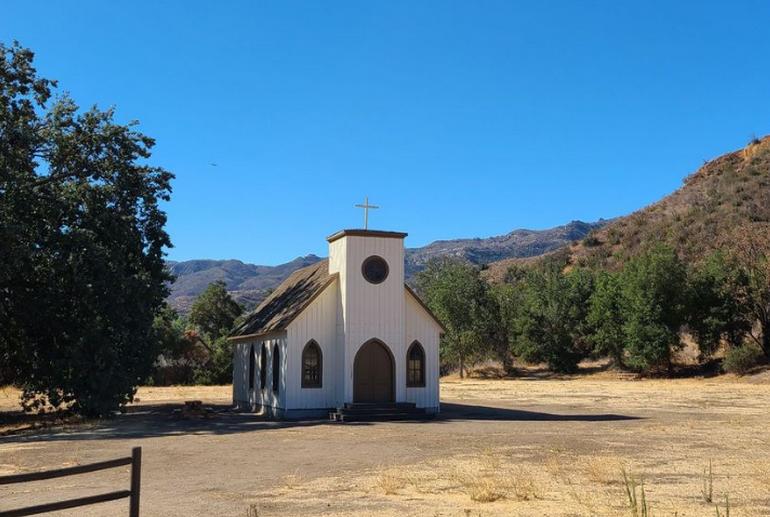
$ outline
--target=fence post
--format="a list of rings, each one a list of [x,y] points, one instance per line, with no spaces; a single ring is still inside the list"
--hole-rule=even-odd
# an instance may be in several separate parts
[[[130,498],[129,517],[139,517],[140,490],[141,476],[141,447],[133,447],[132,452],[131,483],[130,490]]]

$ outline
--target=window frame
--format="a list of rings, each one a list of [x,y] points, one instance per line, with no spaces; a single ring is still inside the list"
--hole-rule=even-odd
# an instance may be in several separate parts
[[[272,391],[278,394],[280,385],[280,351],[279,344],[277,341],[273,346],[272,369]]]
[[[267,368],[267,349],[266,345],[263,341],[261,345],[260,358],[260,389],[263,390],[266,388]]]
[[[361,273],[364,279],[369,283],[373,285],[379,285],[385,282],[389,276],[389,265],[387,261],[382,257],[378,255],[370,255],[362,262],[361,267]],[[384,276],[378,280],[370,278],[366,268],[373,262],[380,262],[384,267]]]
[[[255,353],[256,353],[254,344],[252,343],[249,348],[249,364],[248,368],[249,376],[249,381],[248,385],[249,387],[249,391],[253,391],[255,388],[256,360]]]
[[[415,340],[408,348],[406,356],[406,384],[407,388],[421,388],[426,386],[426,355],[425,350],[419,341]],[[418,350],[420,354],[419,367],[419,373],[420,377],[418,381],[413,381],[410,374],[414,371],[410,365],[412,350]]]
[[[320,345],[313,339],[307,342],[302,351],[301,358],[301,368],[300,372],[301,378],[301,388],[306,389],[318,389],[323,387],[323,353]],[[306,379],[305,372],[305,364],[306,354],[312,351],[317,354],[317,362],[316,366],[317,370],[317,381],[313,381]]]

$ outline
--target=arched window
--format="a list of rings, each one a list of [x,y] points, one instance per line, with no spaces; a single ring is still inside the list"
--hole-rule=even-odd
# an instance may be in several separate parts
[[[266,385],[267,369],[267,350],[266,346],[263,342],[261,347],[260,362],[260,389],[265,389]]]
[[[256,369],[255,360],[256,362],[254,345],[252,344],[249,350],[249,367],[248,371],[249,379],[249,390],[253,390],[255,382],[255,367]]]
[[[280,362],[279,349],[279,345],[276,343],[273,348],[273,359],[272,384],[272,388],[274,392],[278,392],[279,388]]]
[[[414,341],[408,350],[407,355],[407,387],[425,387],[425,353],[423,348],[419,342]]]
[[[302,379],[301,384],[302,388],[322,388],[322,352],[319,346],[313,339],[305,345],[302,354]]]

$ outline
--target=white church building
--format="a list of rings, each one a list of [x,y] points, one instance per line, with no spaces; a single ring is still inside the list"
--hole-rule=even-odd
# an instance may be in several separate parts
[[[404,240],[407,233],[367,230],[342,230],[328,237],[329,258],[293,273],[252,312],[230,337],[234,344],[233,399],[239,408],[282,418],[296,418],[325,415],[337,408],[367,406],[423,408],[427,413],[439,412],[439,342],[443,329],[438,320],[404,281]]]

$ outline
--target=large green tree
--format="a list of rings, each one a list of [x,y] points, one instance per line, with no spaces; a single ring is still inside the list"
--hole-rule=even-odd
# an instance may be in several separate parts
[[[156,342],[152,332],[153,319],[167,294],[168,275],[163,260],[164,247],[171,246],[164,228],[166,217],[158,203],[169,200],[171,173],[148,164],[154,142],[132,125],[116,123],[113,110],[81,109],[66,95],[51,99],[57,83],[39,77],[33,65],[33,53],[15,44],[10,47],[0,45],[0,257],[0,356],[9,380],[21,386],[27,407],[67,406],[88,415],[106,414],[132,399],[137,383],[146,378],[156,356]]]
[[[207,287],[196,299],[192,306],[189,317],[189,321],[207,342],[212,342],[221,337],[228,335],[232,329],[237,318],[243,313],[243,309],[228,293],[225,283],[221,281],[211,282]]]
[[[468,363],[498,351],[500,347],[495,344],[501,342],[506,349],[504,338],[500,331],[499,313],[495,300],[486,281],[481,277],[479,268],[460,260],[452,259],[438,259],[430,261],[425,269],[418,274],[416,279],[418,290],[426,303],[444,324],[447,330],[441,342],[442,361],[453,361],[458,366],[461,377],[463,377]]]
[[[192,326],[196,337],[204,343],[209,351],[209,359],[196,372],[194,381],[205,384],[220,384],[228,382],[232,379],[232,346],[226,339],[239,317],[243,313],[243,309],[228,293],[224,282],[219,281],[212,283],[201,293],[193,304],[189,318],[189,322]]]
[[[579,361],[587,354],[586,341],[586,323],[588,300],[592,291],[592,276],[585,270],[575,270],[569,273],[565,273],[561,264],[555,261],[547,261],[542,267],[531,270],[516,287],[522,291],[519,308],[515,313],[512,347],[516,354],[528,361],[542,361],[547,363],[551,369],[560,372],[571,372],[576,370]]]
[[[742,302],[740,294],[748,284],[748,277],[733,257],[723,252],[716,252],[691,268],[689,281],[690,287],[690,299],[688,315],[688,326],[699,347],[702,356],[709,357],[723,341],[733,347],[740,346],[752,327],[752,320],[749,306]]]
[[[597,274],[595,289],[589,301],[589,309],[587,317],[587,322],[591,330],[590,340],[593,344],[594,348],[597,353],[611,357],[616,365],[622,368],[624,364],[624,349],[625,345],[624,324],[624,317],[621,294],[621,285],[620,274],[602,271]]]
[[[621,288],[623,319],[623,332],[625,336],[626,364],[634,369],[648,370],[664,366],[670,368],[672,352],[681,346],[680,331],[686,321],[687,311],[687,272],[685,266],[672,249],[664,246],[658,246],[636,257],[627,263],[621,276]]]
[[[731,257],[738,270],[737,280],[733,282],[731,291],[746,311],[752,325],[748,332],[748,336],[763,350],[766,358],[770,359],[770,223],[755,223],[738,229],[731,240]]]

